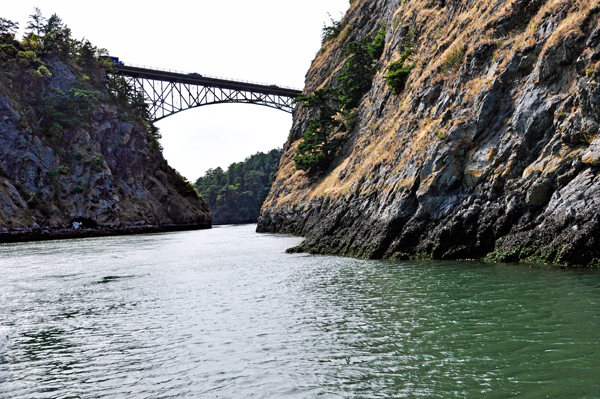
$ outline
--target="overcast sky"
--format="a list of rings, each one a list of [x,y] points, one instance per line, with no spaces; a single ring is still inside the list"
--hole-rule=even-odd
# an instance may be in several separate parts
[[[349,0],[312,0],[296,1],[274,0],[230,0],[226,1],[204,0],[190,1],[172,0],[159,2],[115,0],[105,0],[93,3],[69,0],[7,1],[0,8],[0,16],[20,23],[21,28],[25,27],[28,17],[37,5],[47,18],[54,12],[72,29],[74,38],[88,38],[95,46],[108,49],[111,54],[128,63],[299,88],[303,88],[305,75],[320,45],[320,34],[324,22],[329,22],[328,12],[336,19],[349,8]],[[223,104],[205,106],[176,114],[157,123],[163,136],[162,143],[168,163],[193,182],[209,168],[226,167],[259,151],[265,152],[277,147],[281,147],[287,138],[292,121],[291,114],[261,106],[241,104]]]

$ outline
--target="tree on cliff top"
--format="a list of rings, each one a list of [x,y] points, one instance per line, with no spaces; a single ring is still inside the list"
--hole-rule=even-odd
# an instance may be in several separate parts
[[[14,36],[18,29],[18,23],[0,17],[0,36],[8,35],[12,35],[14,39]]]
[[[23,122],[31,127],[32,131],[50,144],[64,146],[65,132],[71,129],[86,128],[92,122],[91,117],[94,106],[101,98],[109,98],[118,108],[124,118],[135,120],[146,128],[151,149],[160,151],[158,128],[154,126],[144,101],[123,78],[115,85],[115,79],[105,73],[112,68],[112,64],[101,57],[109,52],[94,46],[87,40],[73,39],[71,31],[55,13],[46,19],[39,9],[35,8],[27,25],[27,35],[20,41],[14,40],[18,24],[0,17],[0,87],[4,87],[23,108],[29,109]],[[51,77],[51,66],[58,60],[70,67],[78,78],[66,87],[49,87],[43,82]]]
[[[43,36],[46,28],[46,18],[42,14],[41,10],[35,6],[34,13],[30,15],[30,19],[27,24],[26,28],[27,30],[26,35],[28,36],[33,34],[39,36]]]

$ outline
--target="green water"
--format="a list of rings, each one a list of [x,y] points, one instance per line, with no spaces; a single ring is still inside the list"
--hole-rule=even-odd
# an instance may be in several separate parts
[[[206,231],[37,243],[0,245],[0,398],[426,398],[600,398],[600,273],[596,270],[565,270],[517,265],[489,264],[469,262],[386,262],[284,253],[285,249],[301,242],[297,237],[254,234],[254,226],[230,226]]]

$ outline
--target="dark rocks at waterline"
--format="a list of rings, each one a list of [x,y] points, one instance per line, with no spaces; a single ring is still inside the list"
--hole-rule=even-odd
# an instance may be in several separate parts
[[[6,229],[0,229],[0,243],[6,243],[38,241],[84,238],[143,234],[162,233],[166,232],[210,229],[211,225],[200,225],[196,224],[190,225],[163,225],[159,226],[143,224],[138,225],[88,228],[83,227],[77,228],[51,228],[47,229],[37,228],[22,228],[10,230]]]

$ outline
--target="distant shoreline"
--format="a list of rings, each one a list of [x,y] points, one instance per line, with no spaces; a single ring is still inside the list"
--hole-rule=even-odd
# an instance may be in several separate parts
[[[196,230],[211,229],[212,225],[167,225],[163,226],[147,225],[129,225],[131,226],[84,228],[76,230],[71,228],[49,229],[28,229],[4,231],[0,231],[0,244],[24,242],[43,241],[71,239],[131,235]]]
[[[251,224],[257,224],[258,222],[258,218],[254,219],[250,219],[252,220],[244,219],[236,220],[232,221],[228,220],[229,221],[224,221],[214,222],[214,220],[212,224],[213,226],[222,225],[230,225]]]

